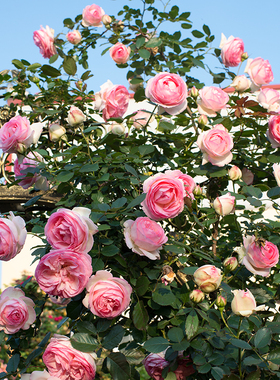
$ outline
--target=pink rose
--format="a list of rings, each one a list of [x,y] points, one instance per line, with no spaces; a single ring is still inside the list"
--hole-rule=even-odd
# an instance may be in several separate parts
[[[46,370],[42,371],[34,371],[30,374],[24,374],[21,376],[21,380],[59,380],[61,379],[55,376],[51,376]]]
[[[187,106],[187,99],[188,93],[187,86],[185,82],[179,75],[173,73],[163,72],[153,77],[154,78],[149,79],[145,92],[146,97],[163,108],[166,112],[172,115],[176,115],[184,111]]]
[[[160,259],[159,251],[162,249],[162,245],[166,243],[168,239],[164,232],[163,228],[156,222],[151,220],[147,217],[138,217],[135,221],[131,220],[127,220],[124,224],[124,234],[126,243],[128,247],[134,252],[141,256],[145,256],[152,260]]]
[[[17,332],[21,329],[25,330],[29,329],[30,325],[33,324],[36,318],[36,314],[34,310],[35,305],[33,301],[29,298],[25,297],[25,293],[19,288],[8,287],[4,290],[0,296],[0,330],[4,330],[5,334],[13,334]]]
[[[141,129],[146,126],[148,122],[150,123],[154,120],[154,116],[149,112],[145,110],[138,110],[136,114],[131,117],[131,119],[133,122],[133,126],[137,129]]]
[[[224,195],[216,198],[213,203],[213,206],[215,210],[220,216],[224,216],[229,214],[234,210],[235,202],[235,197],[230,195],[230,193],[228,193]]]
[[[270,88],[263,88],[265,89],[260,89],[260,91],[258,96],[258,100],[262,107],[266,108],[269,112],[271,111],[275,111],[275,112],[279,109],[280,105],[280,95],[278,91]]]
[[[229,163],[232,159],[232,155],[231,150],[233,147],[233,140],[231,136],[228,132],[226,128],[221,124],[217,124],[215,127],[202,133],[198,136],[197,143],[199,147],[203,153],[203,160],[202,164],[208,163],[208,161],[217,166],[223,166]]]
[[[35,123],[30,126],[30,124],[26,117],[15,116],[8,122],[3,125],[0,130],[0,148],[6,153],[23,153],[31,144],[35,144],[38,140],[42,131],[43,126],[42,123]]]
[[[251,81],[244,75],[238,75],[240,76],[236,76],[231,84],[231,86],[235,88],[235,90],[239,92],[243,92],[250,88],[251,84]]]
[[[40,155],[36,152],[29,152],[27,156],[28,157],[23,158],[22,162],[20,164],[18,158],[16,159],[14,163],[14,167],[15,179],[18,180],[22,180],[17,184],[20,186],[24,189],[26,189],[30,187],[35,184],[35,188],[36,188],[36,184],[41,178],[42,177],[38,172],[37,165],[38,167],[38,162],[42,162],[42,156]]]
[[[162,374],[162,370],[170,364],[169,362],[164,359],[164,353],[155,354],[151,353],[144,359],[142,363],[143,363],[146,371],[151,378],[155,380],[164,380],[161,374]]]
[[[196,184],[192,177],[189,175],[183,173],[179,170],[175,170],[171,171],[166,171],[165,174],[169,174],[173,176],[175,178],[181,179],[184,183],[184,187],[186,192],[186,197],[188,197],[192,199],[194,199],[194,197],[193,192],[196,186]]]
[[[168,170],[168,173],[159,173],[145,180],[143,184],[143,192],[146,193],[146,198],[141,204],[146,215],[150,218],[157,221],[163,219],[174,218],[182,212],[184,208],[184,200],[186,193],[183,180],[175,177]]]
[[[209,293],[214,291],[219,288],[220,284],[221,284],[222,278],[221,270],[212,265],[204,265],[196,270],[194,273],[194,281],[204,293]]]
[[[86,253],[90,251],[93,245],[93,235],[98,232],[98,227],[93,223],[89,217],[90,215],[90,210],[84,207],[76,207],[71,210],[64,208],[60,209],[51,215],[45,227],[45,233],[47,240],[52,247],[58,249],[65,249],[65,248],[79,252]]]
[[[238,180],[242,178],[242,172],[239,167],[238,167],[236,165],[232,166],[228,171],[228,174],[231,180],[233,181]]]
[[[217,115],[216,112],[220,112],[222,109],[226,108],[226,104],[228,103],[229,99],[229,97],[226,92],[225,92],[221,89],[217,87],[209,86],[211,87],[204,87],[203,89],[199,90],[199,97],[197,102],[198,106],[198,112],[207,116],[213,117]]]
[[[119,42],[117,43],[109,49],[110,55],[113,60],[118,64],[125,64],[129,59],[131,49],[125,45]]]
[[[68,123],[72,126],[75,126],[82,123],[86,120],[86,117],[82,111],[77,107],[72,105],[70,108],[69,112],[68,110],[68,115],[67,119]]]
[[[4,261],[8,261],[15,257],[22,249],[25,242],[27,236],[27,232],[25,226],[25,221],[19,216],[15,216],[11,211],[9,218],[0,218],[0,260]]]
[[[244,45],[243,41],[239,38],[234,38],[236,37],[230,36],[227,40],[223,33],[222,32],[222,37],[220,45],[221,51],[221,56],[223,63],[226,67],[235,67],[239,65],[240,64],[242,60],[242,56],[244,52]]]
[[[109,80],[101,86],[101,91],[95,94],[94,108],[100,111],[103,111],[103,119],[106,121],[111,118],[118,118],[122,117],[127,110],[129,102],[129,92],[124,86],[120,85],[115,85]]]
[[[270,268],[275,266],[279,260],[279,252],[277,246],[270,242],[263,239],[255,239],[255,236],[248,236],[243,238],[244,247],[246,251],[246,255],[243,259],[242,263],[251,273],[260,275],[264,277],[269,276],[270,272]]]
[[[65,298],[71,298],[79,294],[83,291],[92,272],[91,261],[91,257],[86,253],[78,253],[69,249],[58,249],[56,250],[52,250],[40,259],[35,271],[35,277],[41,289],[48,294]]]
[[[57,52],[54,43],[54,30],[47,26],[44,29],[41,25],[41,29],[34,32],[33,35],[33,39],[36,46],[38,46],[43,57],[44,58],[49,58],[56,54]]]
[[[265,60],[260,57],[253,59],[248,59],[247,65],[245,69],[245,73],[248,73],[252,82],[254,86],[254,90],[256,90],[263,85],[266,84],[270,83],[274,79],[272,71],[271,66],[268,60]]]
[[[80,32],[78,31],[80,30],[72,30],[74,31],[69,31],[66,35],[67,40],[72,44],[76,45],[77,44],[80,42],[82,37]]]
[[[42,358],[51,376],[57,377],[61,380],[92,380],[95,378],[96,368],[95,362],[92,354],[79,351],[72,347],[70,339],[65,336],[55,334],[46,348]]]
[[[273,164],[273,173],[276,180],[278,186],[280,187],[280,164],[275,164],[277,163]]]
[[[266,133],[268,139],[271,143],[273,149],[280,147],[280,115],[274,115],[269,118],[268,127],[268,129]]]
[[[258,307],[257,308],[255,299],[252,293],[247,289],[247,291],[243,290],[233,290],[234,297],[231,304],[232,312],[237,315],[246,316],[244,317],[249,317],[254,311],[263,310],[263,305],[262,305]]]
[[[85,27],[93,26],[97,27],[101,27],[103,23],[101,23],[103,15],[105,15],[105,13],[103,9],[99,6],[95,4],[93,4],[85,7],[82,14],[82,25]]]
[[[89,308],[92,313],[97,316],[103,318],[111,319],[122,314],[126,310],[129,305],[132,288],[126,280],[114,277],[113,277],[111,273],[105,270],[99,270],[89,280],[87,286],[87,294],[83,301],[85,307]]]
[[[254,174],[248,169],[244,167],[242,170],[242,179],[248,186],[252,184],[254,180]]]

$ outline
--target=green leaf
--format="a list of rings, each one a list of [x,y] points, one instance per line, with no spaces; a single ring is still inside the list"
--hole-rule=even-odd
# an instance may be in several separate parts
[[[191,61],[195,64],[193,65],[200,67],[204,69],[205,67],[202,61],[199,60],[192,57],[190,57]]]
[[[86,71],[82,74],[81,79],[84,81],[88,79],[94,75],[89,74],[92,72],[89,70],[88,70]]]
[[[146,193],[142,193],[142,194],[138,196],[133,200],[130,202],[126,209],[127,210],[128,210],[138,205],[142,202],[143,202],[146,196]]]
[[[251,185],[252,186],[243,186],[243,189],[242,189],[244,193],[250,196],[257,198],[261,198],[263,194],[262,195],[262,191],[258,188]]]
[[[150,52],[148,50],[144,49],[140,49],[138,53],[139,53],[140,57],[144,59],[149,59],[150,57]]]
[[[143,296],[147,291],[149,287],[150,283],[149,279],[146,276],[142,275],[137,279],[136,284],[135,290],[136,292],[139,296]]]
[[[24,69],[25,67],[23,63],[19,60],[15,59],[13,59],[12,62],[15,67],[19,69]]]
[[[186,23],[182,23],[181,26],[183,29],[188,29],[192,28],[192,24]]]
[[[112,328],[109,332],[104,338],[102,342],[102,347],[104,347],[106,349],[111,350],[119,345],[119,344],[122,340],[125,331],[121,325],[116,325],[112,327]]]
[[[41,72],[45,75],[52,77],[57,77],[61,75],[61,72],[57,69],[49,65],[43,65],[41,68]]]
[[[138,330],[144,330],[146,329],[148,324],[149,318],[147,311],[145,308],[143,301],[139,301],[134,308],[132,316],[133,322],[135,326]]]
[[[205,364],[201,366],[198,366],[197,369],[199,373],[206,373],[210,371],[212,367],[210,367],[212,366],[208,363]]]
[[[210,30],[208,26],[204,24],[203,27],[203,31],[204,31],[206,35],[210,36],[211,34]]]
[[[118,209],[122,207],[126,204],[127,200],[127,198],[123,197],[121,198],[119,198],[112,203],[111,208],[112,209]]]
[[[86,321],[79,321],[76,326],[80,334],[81,333],[92,334],[96,334],[96,329],[92,322]]]
[[[201,32],[197,30],[193,30],[192,33],[193,36],[197,38],[201,38],[204,37],[204,34]]]
[[[71,29],[73,28],[75,24],[72,20],[71,18],[67,18],[63,20],[64,26],[67,27]]]
[[[230,342],[236,347],[244,349],[251,349],[252,347],[246,342],[242,340],[233,338]]]
[[[268,356],[267,360],[268,360],[274,363],[275,364],[280,365],[280,348],[278,348],[274,350],[269,353]]]
[[[158,126],[158,130],[162,130],[163,131],[167,130],[169,131],[173,130],[178,127],[177,126],[171,123],[164,121],[160,121]]]
[[[37,68],[41,67],[41,64],[37,63],[33,63],[35,64],[32,64],[27,67],[27,69],[31,71],[35,71]]]
[[[199,267],[184,267],[182,270],[182,272],[188,275],[193,275],[194,273],[198,268]]]
[[[184,350],[183,351],[187,349],[190,345],[190,343],[185,339],[184,338],[181,342],[177,343],[173,343],[172,346],[173,350],[176,351],[180,351]]]
[[[51,332],[48,332],[41,342],[39,343],[39,347],[44,347],[48,341],[51,335]]]
[[[278,198],[279,198],[280,194],[280,187],[277,186],[272,188],[267,192],[267,196],[273,199]]]
[[[143,45],[145,44],[145,37],[138,37],[135,44],[137,49],[138,49]]]
[[[260,358],[251,356],[246,357],[243,361],[244,365],[247,366],[255,365],[259,365],[262,361]]]
[[[145,46],[148,48],[154,48],[160,46],[162,44],[162,40],[159,38],[151,38],[146,44]]]
[[[143,347],[148,351],[154,353],[158,353],[163,351],[168,348],[169,344],[170,345],[169,341],[165,339],[162,337],[156,337],[150,339],[145,342]]]
[[[260,207],[262,206],[262,202],[258,199],[248,196],[247,199],[248,202],[255,207]]]
[[[114,380],[128,380],[131,378],[130,375],[130,370],[128,362],[127,362],[125,357],[122,353],[118,352],[113,352],[105,359],[106,363],[105,363],[108,370],[112,376]]]
[[[36,203],[42,196],[43,195],[38,195],[40,196],[36,196],[27,201],[24,205],[24,207],[28,207]]]
[[[67,316],[72,319],[74,320],[78,318],[79,317],[81,312],[83,308],[83,304],[79,301],[72,301],[66,306]]]
[[[17,353],[15,354],[9,359],[6,369],[7,372],[15,372],[18,368],[18,367],[20,360],[20,355]]]
[[[184,334],[181,328],[177,327],[174,327],[169,330],[167,335],[169,339],[173,342],[174,342],[178,343],[182,341],[184,337]]]
[[[165,380],[176,380],[177,378],[175,373],[173,372],[169,372],[165,378]]]
[[[95,164],[87,164],[81,167],[80,172],[84,173],[89,172],[93,172],[98,170],[99,168],[99,167],[98,163],[93,163]]]
[[[261,377],[261,373],[259,368],[255,371],[250,373],[245,379],[246,380],[259,380]]]
[[[99,346],[97,340],[88,334],[86,333],[75,333],[71,338],[71,343],[73,347],[74,348],[82,352],[92,352],[98,348]]]
[[[186,320],[185,326],[185,330],[187,337],[188,341],[189,340],[194,336],[197,331],[199,324],[199,320],[197,315],[195,311],[193,309],[190,314],[188,316]]]
[[[25,361],[25,365],[27,368],[32,361],[34,359],[40,355],[41,355],[44,350],[43,347],[38,347],[38,348],[31,352]]]
[[[51,65],[53,63],[58,59],[59,55],[58,54],[54,54],[54,55],[50,57],[49,62]]]
[[[131,166],[127,164],[123,165],[125,166],[126,171],[130,173],[136,177],[139,178],[138,174],[135,169]]]
[[[113,245],[111,245],[103,247],[101,251],[102,255],[111,257],[112,256],[116,255],[117,253],[118,255],[119,249],[117,246]]]
[[[1,331],[0,334],[0,345],[1,347],[3,340],[4,342],[5,335],[4,331]]]
[[[69,179],[72,179],[74,175],[74,173],[69,171],[64,171],[64,170],[62,171],[58,174],[56,178],[58,182],[67,182],[71,180]]]
[[[97,323],[97,331],[99,332],[103,332],[107,330],[111,325],[111,320],[107,319],[99,319]]]
[[[165,306],[172,305],[176,300],[176,298],[172,292],[169,287],[162,284],[159,284],[157,287],[156,292],[155,290],[152,294],[152,297],[153,301],[160,305]]]
[[[212,367],[211,372],[212,376],[217,380],[221,380],[225,374],[225,373],[222,368],[218,367]]]
[[[263,328],[258,330],[254,337],[254,344],[256,348],[262,348],[270,344],[272,334],[270,329],[266,328]]]
[[[63,63],[63,67],[65,71],[68,75],[72,75],[72,76],[76,74],[77,70],[77,66],[75,61],[72,57],[66,56],[64,59]]]
[[[145,154],[149,154],[153,152],[154,152],[155,149],[153,145],[143,145],[138,147],[139,151],[139,152],[141,155],[142,156],[147,155]]]

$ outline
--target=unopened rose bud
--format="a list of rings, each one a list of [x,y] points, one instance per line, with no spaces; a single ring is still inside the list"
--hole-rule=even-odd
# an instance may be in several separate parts
[[[249,169],[245,168],[243,168],[242,171],[242,179],[248,186],[253,184],[254,179],[254,174]]]
[[[196,270],[193,276],[194,276],[194,280],[195,282],[204,293],[209,293],[214,291],[219,288],[220,284],[221,284],[222,278],[221,270],[212,265],[204,265]]]
[[[49,184],[48,180],[44,177],[40,175],[38,179],[35,183],[34,186],[35,190],[41,190],[45,191],[49,189]]]
[[[206,126],[208,122],[208,119],[206,115],[200,115],[198,119],[198,123],[203,126]]]
[[[199,196],[203,194],[202,187],[201,189],[200,185],[196,185],[196,186],[193,191],[193,193],[195,196]]]
[[[228,193],[224,195],[216,198],[213,203],[213,207],[217,213],[218,214],[221,216],[224,216],[229,214],[233,211],[235,203],[235,197],[230,195],[230,193]]]
[[[61,138],[64,134],[65,136],[66,130],[64,127],[57,123],[54,123],[49,126],[49,136],[51,141],[55,142],[61,139]]]
[[[234,165],[233,167],[229,169],[228,174],[231,180],[238,180],[242,177],[242,173],[240,169],[236,166]]]
[[[68,113],[68,117],[67,120],[68,122],[71,126],[75,126],[82,123],[86,120],[86,117],[82,111],[77,107],[72,105]]]
[[[117,123],[113,123],[109,126],[108,131],[116,135],[120,136],[124,134],[125,132],[125,126],[123,124]]]
[[[112,20],[112,19],[108,14],[107,16],[106,14],[102,16],[102,21],[105,26],[107,26],[111,24]]]
[[[67,40],[71,43],[75,45],[79,43],[80,42],[82,38],[81,34],[78,30],[74,30],[69,32],[68,32],[66,36]]]
[[[223,261],[225,262],[223,263],[226,268],[230,271],[232,271],[236,269],[238,265],[238,261],[236,257],[229,257]]]
[[[243,92],[250,88],[251,84],[251,81],[244,75],[239,75],[241,76],[236,76],[231,84],[231,86],[235,88],[235,90],[239,92]]]
[[[81,91],[83,86],[83,82],[84,81],[80,80],[76,82],[75,81],[76,88]]]
[[[205,294],[199,289],[197,289],[193,290],[190,294],[190,298],[194,303],[198,303],[202,302],[205,298]]]
[[[248,59],[248,53],[246,52],[244,52],[241,57],[242,62]]]
[[[191,96],[195,98],[197,98],[199,94],[199,92],[196,87],[192,86],[194,87],[192,87],[190,93],[191,91]]]
[[[223,296],[219,295],[216,300],[216,304],[220,310],[223,310],[227,303],[226,299]]]

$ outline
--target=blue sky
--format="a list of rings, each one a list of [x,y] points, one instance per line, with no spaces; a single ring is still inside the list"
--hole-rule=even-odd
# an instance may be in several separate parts
[[[180,12],[191,11],[190,19],[193,23],[195,29],[202,30],[203,24],[207,24],[216,38],[213,43],[213,47],[219,46],[222,31],[227,37],[231,35],[242,38],[245,44],[245,49],[251,58],[261,57],[270,61],[274,75],[274,84],[280,84],[279,55],[279,18],[280,4],[279,0],[268,0],[265,4],[259,0],[237,0],[230,2],[223,0],[202,0],[189,2],[185,0],[170,0],[167,6],[167,10],[174,5],[179,6]],[[1,7],[1,21],[0,25],[1,49],[0,70],[12,68],[11,60],[15,58],[19,59],[23,58],[32,63],[38,62],[42,64],[48,63],[48,60],[43,59],[33,41],[33,31],[39,29],[40,25],[44,26],[48,25],[55,30],[55,34],[62,33],[66,34],[68,30],[63,27],[63,19],[68,17],[74,18],[77,14],[81,14],[85,6],[93,3],[87,0],[50,0],[46,1],[38,0],[11,0],[5,2],[5,6]],[[101,57],[99,52],[91,51],[89,63],[94,76],[89,83],[89,90],[98,91],[100,85],[109,79],[115,84],[127,84],[125,76],[127,71],[118,69],[108,53]],[[96,0],[95,3],[101,6],[107,14],[115,14],[126,4],[135,8],[142,8],[142,2],[138,0]],[[200,70],[197,76],[208,85],[212,84],[211,77]],[[216,73],[220,65],[217,59],[209,59],[208,61],[212,69],[217,68]],[[165,1],[156,0],[154,6],[161,10]],[[187,38],[190,31],[181,29]],[[242,74],[245,67],[244,63],[240,73]]]

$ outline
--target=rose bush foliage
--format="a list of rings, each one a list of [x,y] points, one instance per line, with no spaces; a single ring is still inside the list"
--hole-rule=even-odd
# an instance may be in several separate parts
[[[8,85],[9,92],[2,92],[15,116],[0,128],[0,144],[6,160],[8,153],[18,154],[18,161],[4,174],[8,183],[29,186],[34,197],[22,206],[20,215],[1,219],[1,260],[10,260],[22,250],[27,230],[43,238],[42,243],[33,253],[37,262],[36,279],[45,295],[21,293],[19,300],[31,299],[26,307],[21,303],[22,310],[11,311],[10,307],[21,302],[1,298],[4,310],[0,336],[8,347],[7,372],[12,376],[24,374],[25,378],[85,379],[102,378],[101,369],[117,380],[144,378],[237,380],[250,379],[276,379],[280,376],[279,319],[277,304],[280,295],[279,252],[280,237],[279,206],[279,134],[278,95],[263,88],[259,95],[255,90],[273,81],[272,69],[265,57],[249,61],[243,76],[239,67],[247,57],[243,41],[232,36],[224,40],[219,50],[208,26],[203,24],[202,31],[193,29],[188,12],[181,12],[177,6],[159,10],[152,0],[144,0],[144,9],[134,9],[126,5],[116,17],[97,4],[87,5],[75,19],[64,19],[67,34],[56,37],[49,26],[34,33],[34,40],[44,58],[51,58],[43,65],[15,59],[16,77],[7,72],[0,73],[1,86]],[[101,39],[108,44],[103,52],[114,65],[127,70],[127,84],[113,83],[110,77],[100,90],[89,88],[87,81],[92,76],[88,50],[98,46]],[[66,317],[58,323],[68,329],[65,336],[52,336],[49,332],[27,358],[24,353],[29,341],[44,327],[40,321],[47,300],[65,311]],[[52,211],[46,211],[38,202],[46,193],[55,191],[60,198]],[[206,86],[195,78],[192,70],[196,67],[204,68],[212,76],[213,84]],[[208,48],[220,61],[221,69],[217,74],[203,63]],[[49,185],[39,192],[31,188],[39,176]],[[42,355],[46,368],[30,368]],[[28,168],[30,157],[39,157],[34,168]],[[14,289],[17,293],[25,291],[25,282]],[[176,32],[169,32],[168,22],[177,28]],[[268,206],[274,217],[265,217]],[[0,379],[9,375],[0,372]],[[233,85],[231,91],[224,83]]]

